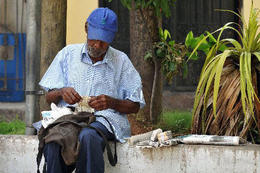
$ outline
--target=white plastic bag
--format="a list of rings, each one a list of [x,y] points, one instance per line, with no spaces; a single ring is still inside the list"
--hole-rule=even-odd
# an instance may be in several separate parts
[[[51,110],[49,111],[42,111],[41,113],[43,118],[42,123],[43,127],[45,128],[50,124],[52,123],[59,118],[65,115],[72,114],[72,113],[71,109],[70,109],[66,107],[58,107],[53,103],[51,103]]]

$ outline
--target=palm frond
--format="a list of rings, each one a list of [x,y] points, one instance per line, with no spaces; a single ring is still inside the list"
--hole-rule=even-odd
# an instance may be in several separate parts
[[[256,78],[255,61],[260,62],[260,38],[258,18],[260,13],[260,9],[254,9],[252,5],[248,23],[246,23],[244,16],[238,14],[232,11],[226,10],[220,10],[233,13],[239,17],[243,24],[243,29],[240,25],[233,22],[229,22],[222,27],[211,33],[208,33],[196,46],[189,58],[194,54],[202,43],[213,34],[218,33],[215,45],[211,47],[208,53],[200,75],[200,78],[196,92],[193,110],[193,125],[192,132],[200,133],[224,135],[238,135],[245,137],[250,128],[256,123],[260,133],[260,103],[256,89]],[[239,37],[240,42],[232,38],[221,38],[225,30],[233,30]],[[224,45],[228,48],[222,53],[218,51],[220,46]],[[259,112],[259,116],[256,120],[255,112]],[[238,26],[241,30],[241,32],[234,27],[232,26]]]

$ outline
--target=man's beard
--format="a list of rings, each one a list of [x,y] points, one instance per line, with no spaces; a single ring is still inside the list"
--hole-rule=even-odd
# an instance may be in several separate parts
[[[102,55],[106,53],[106,49],[97,49],[88,45],[87,48],[88,54],[93,58],[98,58],[102,56]]]

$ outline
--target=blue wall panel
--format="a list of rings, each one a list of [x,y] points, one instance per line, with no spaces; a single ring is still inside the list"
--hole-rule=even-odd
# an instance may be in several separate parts
[[[0,101],[3,102],[19,102],[24,101],[24,85],[25,79],[24,81],[25,67],[25,55],[26,39],[26,35],[23,33],[11,34],[13,33],[4,33],[0,34],[0,45],[3,50],[5,46],[8,46],[9,48],[13,46],[13,49],[8,49],[13,51],[13,53],[11,54],[9,51],[9,58],[7,59],[4,57],[0,57]],[[10,55],[13,55],[13,57],[10,57]],[[1,53],[0,56],[2,55]]]

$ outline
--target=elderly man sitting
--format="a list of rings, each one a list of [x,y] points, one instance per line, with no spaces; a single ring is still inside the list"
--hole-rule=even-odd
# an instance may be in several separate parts
[[[113,40],[116,33],[118,24],[116,14],[111,10],[107,8],[97,8],[90,14],[85,25],[85,29],[87,33],[87,43],[83,44],[77,44],[69,45],[64,48],[57,54],[52,63],[46,72],[39,84],[47,91],[46,98],[48,103],[55,103],[59,106],[75,106],[82,98],[82,96],[91,96],[89,106],[95,109],[95,115],[102,115],[107,118],[111,125],[116,135],[112,135],[112,130],[107,122],[101,117],[97,117],[95,122],[91,123],[92,126],[102,131],[106,138],[110,140],[114,138],[121,142],[125,142],[125,138],[130,136],[130,126],[126,114],[138,112],[139,108],[145,105],[142,89],[142,84],[140,76],[132,64],[127,55],[122,52],[111,47],[110,44]],[[104,149],[104,140],[95,130],[88,128],[83,128],[78,137],[80,144],[78,158],[75,164],[70,165],[66,165],[61,155],[60,146],[55,143],[49,143],[44,146],[44,154],[47,165],[47,173],[63,173],[72,172],[76,167],[76,172],[83,173],[104,173],[104,167],[103,153]]]

